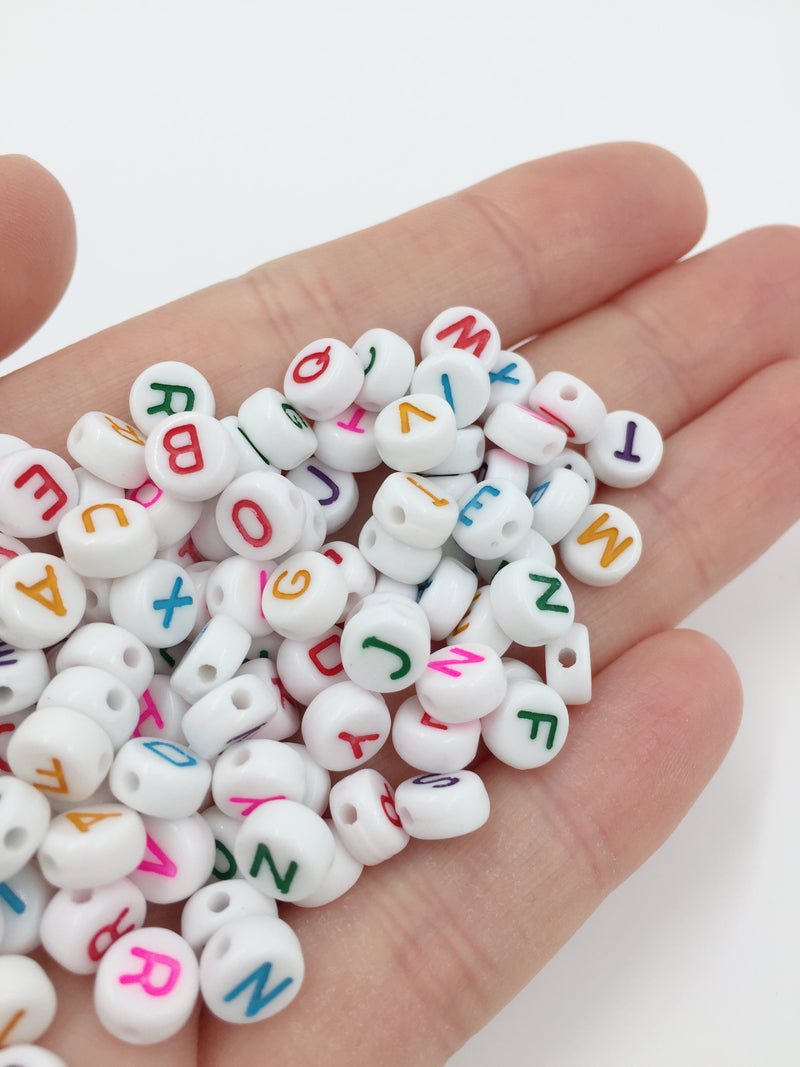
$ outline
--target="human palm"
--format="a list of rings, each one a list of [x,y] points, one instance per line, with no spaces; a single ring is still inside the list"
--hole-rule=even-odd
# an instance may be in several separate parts
[[[646,145],[606,145],[529,163],[380,226],[274,262],[94,336],[2,380],[2,431],[60,451],[78,414],[93,409],[125,416],[129,385],[144,366],[167,358],[193,363],[212,381],[221,415],[232,411],[259,386],[280,386],[288,360],[319,335],[352,340],[372,325],[388,327],[414,343],[437,311],[457,303],[482,308],[497,323],[505,348],[519,344],[539,376],[551,369],[567,370],[590,382],[611,408],[632,408],[652,417],[666,438],[665,460],[655,478],[631,495],[605,490],[601,500],[625,506],[642,530],[645,551],[639,567],[613,590],[574,586],[576,617],[590,628],[595,679],[592,704],[574,710],[568,744],[555,761],[532,773],[514,771],[489,758],[480,768],[493,804],[490,821],[473,835],[442,842],[415,841],[394,860],[367,870],[347,896],[319,910],[285,909],[303,944],[308,973],[301,994],[285,1011],[259,1025],[231,1026],[198,1011],[180,1035],[153,1047],[125,1046],[107,1034],[93,1016],[92,981],[46,963],[60,995],[58,1015],[42,1042],[74,1065],[323,1063],[441,1064],[536,973],[608,894],[656,849],[678,823],[717,767],[734,735],[742,706],[738,678],[726,655],[705,636],[672,627],[761,553],[800,513],[800,427],[795,412],[798,378],[800,251],[796,232],[784,226],[754,231],[680,263],[702,233],[706,208],[696,180],[672,155]],[[74,248],[70,209],[54,180],[27,159],[0,160],[0,346],[7,355],[40,324],[58,300],[71,270]],[[175,917],[158,912],[156,925]]]

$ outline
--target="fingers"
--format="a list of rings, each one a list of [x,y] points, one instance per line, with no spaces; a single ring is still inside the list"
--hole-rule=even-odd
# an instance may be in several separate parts
[[[677,630],[638,644],[597,677],[593,703],[575,714],[570,740],[558,759],[535,772],[516,772],[494,763],[484,770],[493,808],[489,823],[474,835],[445,842],[413,842],[396,860],[368,870],[347,896],[317,912],[295,910],[290,918],[301,939],[307,962],[307,980],[300,997],[266,1027],[224,1029],[208,1018],[201,1025],[201,1047],[207,1050],[207,1066],[250,1061],[263,1041],[280,1062],[346,1064],[356,1052],[359,1062],[441,1064],[535,974],[617,884],[626,878],[671,832],[712,775],[735,734],[742,702],[738,679],[727,657],[708,638]]]
[[[23,156],[1,156],[0,161],[0,292],[0,358],[11,353],[32,335],[52,312],[63,293],[71,275],[75,256],[75,232],[72,211],[65,193],[54,177],[32,160]]]
[[[357,234],[281,260],[102,333],[51,358],[44,383],[40,368],[24,369],[5,383],[8,431],[21,435],[32,411],[42,414],[43,447],[61,448],[75,415],[93,408],[124,416],[130,384],[141,368],[162,359],[192,362],[212,380],[222,413],[232,412],[255,387],[280,384],[287,363],[301,347],[320,336],[339,336],[352,342],[365,329],[379,324],[397,330],[413,344],[435,313],[452,304],[474,304],[495,318],[507,346],[593,306],[684,254],[698,239],[706,216],[701,192],[694,176],[669,153],[645,145],[609,145],[567,153],[515,168],[463,192]]]

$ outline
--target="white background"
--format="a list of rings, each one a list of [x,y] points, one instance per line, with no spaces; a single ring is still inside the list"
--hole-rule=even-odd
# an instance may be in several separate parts
[[[711,205],[705,246],[750,226],[773,221],[800,222],[798,110],[800,7],[795,0],[676,0],[672,4],[620,0],[532,1],[363,3],[171,2],[109,3],[105,0],[0,0],[0,151],[28,152],[62,180],[76,208],[80,244],[76,276],[59,312],[21,354],[27,361],[114,322],[273,257],[371,224],[528,158],[597,141],[641,138],[677,151],[700,174]],[[540,1063],[549,1067],[793,1065],[800,1063],[798,901],[800,897],[798,646],[800,528],[793,529],[770,553],[691,618],[734,655],[746,693],[746,721],[727,761],[682,827],[652,860],[610,899],[533,984],[450,1062],[450,1067]]]

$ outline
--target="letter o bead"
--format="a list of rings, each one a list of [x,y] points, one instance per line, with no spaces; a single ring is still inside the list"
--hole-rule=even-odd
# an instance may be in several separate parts
[[[194,1010],[199,990],[199,969],[195,953],[181,936],[167,928],[145,927],[126,934],[114,942],[102,958],[95,977],[94,1002],[98,1018],[108,1032],[128,1044],[147,1045],[164,1041],[181,1030]]]
[[[221,537],[236,554],[252,560],[272,560],[292,550],[302,534],[305,521],[305,506],[299,489],[277,472],[261,471],[241,475],[233,480],[220,494],[215,511],[216,521]]]
[[[205,1004],[213,1014],[227,1022],[238,1023],[258,1022],[275,1015],[290,1004],[300,990],[304,979],[305,969],[301,945],[292,928],[280,918],[269,916],[249,916],[226,923],[210,937],[202,952],[200,960],[200,987]]]
[[[54,986],[42,967],[35,960],[23,955],[9,954],[0,956],[0,1020],[4,1026],[3,1039],[10,1038],[19,1043],[36,1041],[49,1027],[55,1016],[57,1002]]]
[[[473,832],[486,823],[490,813],[490,801],[482,779],[473,772],[464,770],[451,774],[423,774],[402,782],[395,792],[396,809],[404,828],[411,837],[428,840],[453,838]]]

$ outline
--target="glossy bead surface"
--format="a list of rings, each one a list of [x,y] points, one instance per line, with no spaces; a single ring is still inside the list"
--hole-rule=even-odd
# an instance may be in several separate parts
[[[363,865],[354,858],[346,848],[336,827],[331,818],[324,821],[332,833],[335,848],[333,861],[323,877],[322,881],[313,892],[302,898],[296,899],[293,903],[297,907],[311,908],[322,907],[348,892],[358,880],[363,870]]]
[[[568,437],[565,431],[523,405],[503,401],[496,406],[484,423],[484,433],[488,439],[506,451],[532,464],[542,464],[550,462],[564,449]]]
[[[238,410],[239,429],[253,447],[278,470],[290,470],[309,458],[316,450],[316,435],[300,412],[276,389],[264,388],[247,397]]]
[[[501,761],[518,769],[530,769],[544,765],[559,753],[567,737],[569,722],[566,706],[559,694],[544,683],[533,679],[518,678],[511,681],[504,700],[492,713],[481,720],[482,737],[489,750]]]
[[[526,494],[510,482],[484,482],[478,483],[475,489],[459,500],[460,510],[453,534],[454,540],[470,555],[481,558],[496,558],[502,556],[514,547],[531,527],[533,516],[533,508]]]
[[[212,793],[215,805],[224,813],[244,820],[260,807],[277,799],[302,800],[305,790],[305,770],[302,758],[293,750],[279,741],[260,738],[253,738],[231,747],[221,754],[214,767],[212,782]]]
[[[222,613],[236,620],[253,636],[263,636],[273,631],[271,625],[264,619],[261,604],[262,591],[268,577],[275,565],[271,560],[263,561],[246,559],[240,556],[233,556],[218,563],[209,577],[206,587],[206,600],[211,616]]]
[[[515,545],[501,557],[486,560],[479,557],[475,559],[475,566],[478,574],[485,582],[490,582],[498,571],[509,563],[520,559],[527,558],[536,560],[538,565],[544,565],[555,568],[556,562],[556,556],[552,545],[537,531],[531,527]]]
[[[105,730],[115,750],[131,737],[139,719],[139,704],[131,689],[113,675],[101,668],[83,665],[66,668],[54,676],[45,687],[39,698],[37,708],[55,706],[68,707],[87,715]]]
[[[191,501],[203,501],[218,495],[235,475],[237,467],[237,456],[229,435],[223,426],[211,415],[190,412],[167,416],[149,435],[145,446],[146,474],[159,486],[180,499]]]
[[[244,660],[250,646],[250,635],[241,625],[227,615],[219,614],[214,616],[185,653],[173,671],[171,682],[173,689],[191,703],[195,702],[220,683],[232,677]]]
[[[139,712],[136,726],[131,736],[138,736],[181,742],[185,739],[181,727],[182,718],[190,704],[174,690],[167,675],[158,674],[154,676],[147,688],[139,699]]]
[[[77,802],[92,795],[108,773],[113,757],[113,748],[109,736],[99,724],[88,716],[72,708],[49,706],[34,711],[18,726],[9,743],[7,754],[8,762],[16,776],[32,784],[46,795],[53,795],[71,802]]]
[[[567,705],[580,705],[590,702],[592,691],[592,678],[589,636],[587,627],[580,623],[575,623],[558,639],[548,642],[545,646],[545,672],[547,684],[557,692]]]
[[[163,819],[147,816],[142,817],[146,835],[144,856],[128,877],[139,887],[147,901],[160,904],[174,903],[186,899],[209,879],[216,859],[216,847],[212,829],[198,812],[185,818],[175,819]]]
[[[286,799],[275,799],[262,805],[244,820],[235,842],[234,852],[240,875],[264,893],[281,901],[300,900],[316,890],[334,860],[335,844],[331,830],[321,817],[297,801]]]
[[[607,485],[619,488],[633,488],[644,484],[655,472],[660,464],[663,454],[663,440],[659,431],[651,420],[636,412],[625,410],[618,410],[609,413],[595,436],[587,447],[586,456],[598,478]]]
[[[69,465],[57,454],[43,449],[28,448],[17,450],[0,457],[0,531],[13,537],[25,539],[45,536],[54,533],[62,516],[77,505],[79,493],[77,480]]]
[[[455,442],[449,453],[433,465],[423,468],[422,473],[429,477],[446,476],[454,476],[478,471],[484,461],[486,444],[486,440],[482,428],[476,424],[457,429]]]
[[[432,640],[443,640],[458,624],[468,610],[477,589],[478,581],[477,575],[461,562],[449,556],[443,556],[442,560],[421,587],[418,596],[418,603],[425,613],[429,623]]]
[[[374,594],[364,599],[347,620],[343,629],[340,649],[345,670],[350,680],[365,689],[377,692],[396,692],[414,683],[425,668],[430,651],[430,632],[425,614],[417,604],[402,598]]]
[[[501,627],[493,611],[489,586],[479,586],[468,609],[458,624],[446,638],[447,645],[466,641],[487,644],[502,656],[512,643],[512,639]]]
[[[412,767],[424,772],[435,773],[450,772],[463,769],[475,758],[480,738],[480,723],[478,719],[449,723],[436,719],[425,710],[418,697],[414,696],[403,702],[395,713],[392,726],[392,743],[398,755]]]
[[[417,366],[412,377],[410,392],[422,394],[432,394],[443,398],[453,410],[458,428],[465,427],[477,420],[483,412],[489,398],[490,388],[489,370],[481,360],[473,357],[470,353],[451,348],[433,351]]]
[[[41,927],[42,943],[48,954],[67,970],[76,974],[95,974],[104,953],[119,937],[144,925],[146,911],[146,902],[142,893],[130,880],[124,878],[90,889],[71,890],[61,889],[52,897],[44,911]]]
[[[41,966],[34,960],[24,955],[0,955],[0,1032],[4,1043],[13,1041],[19,1044],[36,1041],[47,1029],[55,1017],[56,1007],[56,993],[53,984]]]
[[[463,723],[480,718],[499,704],[505,692],[506,681],[499,653],[487,645],[470,642],[464,642],[447,646],[433,653],[429,659],[426,668],[416,683],[416,694],[424,710],[439,721],[447,723]]]
[[[179,643],[189,636],[196,621],[199,605],[196,586],[186,569],[168,560],[155,559],[140,570],[114,580],[111,587],[109,604],[113,622],[132,633],[149,647],[168,647]]]
[[[268,579],[262,595],[262,610],[266,619],[276,632],[285,637],[302,640],[328,629],[339,619],[344,608],[348,594],[344,578],[336,564],[321,552],[306,551],[293,554],[278,565]]]
[[[357,473],[371,470],[379,465],[380,459],[375,443],[374,426],[376,414],[357,404],[352,404],[341,412],[327,419],[315,421],[314,428],[317,439],[316,458],[342,471]]]
[[[150,366],[140,373],[134,381],[129,392],[129,407],[132,418],[141,431],[148,434],[168,416],[191,412],[200,412],[211,416],[215,415],[215,401],[213,391],[207,379],[194,367],[181,361],[161,361]]]
[[[419,584],[427,579],[441,560],[442,552],[441,547],[427,548],[414,547],[397,539],[373,516],[364,523],[358,539],[359,550],[367,561],[379,572],[396,581],[406,584]]]
[[[272,560],[292,550],[299,539],[303,529],[305,514],[302,498],[294,485],[280,474],[268,471],[239,475],[220,494],[215,513],[220,535],[236,554],[253,560]]]
[[[319,693],[345,678],[340,652],[341,628],[331,627],[319,634],[300,640],[285,638],[278,650],[276,660],[278,672],[284,685],[293,698],[303,705],[308,705]]]
[[[596,489],[597,480],[594,471],[583,453],[571,448],[566,448],[554,459],[546,464],[532,465],[530,469],[529,492],[533,489],[535,485],[547,480],[552,472],[563,467],[579,474],[589,486],[590,493],[589,500],[593,499]]]
[[[72,889],[94,888],[127,876],[139,863],[145,851],[146,835],[143,820],[139,814],[120,804],[93,804],[74,808],[55,817],[48,828],[38,852],[39,863],[45,876],[50,883],[61,888]]]
[[[314,455],[287,473],[287,480],[312,496],[319,502],[325,519],[326,529],[329,534],[341,528],[355,512],[359,498],[359,492],[357,480],[351,472],[336,468]]]
[[[127,499],[139,505],[145,509],[151,525],[155,532],[159,551],[163,550],[186,538],[198,520],[202,509],[202,502],[181,500],[156,485],[152,479],[148,478],[139,485],[127,492]]]
[[[346,848],[356,860],[367,867],[381,863],[402,851],[408,843],[409,835],[403,827],[395,807],[393,791],[383,775],[373,768],[361,768],[335,782],[330,794],[330,808],[332,819]]]
[[[229,415],[220,419],[220,423],[227,431],[234,446],[237,458],[237,466],[235,476],[258,471],[271,470],[280,474],[280,469],[274,466],[256,447],[243,429],[237,417],[233,415]]]
[[[187,817],[199,809],[211,783],[211,768],[207,761],[194,754],[187,746],[170,741],[138,737],[127,741],[117,753],[109,774],[109,783],[113,794],[124,804],[143,814],[166,819],[178,819]]]
[[[394,470],[411,473],[429,468],[444,459],[452,450],[456,442],[456,421],[451,407],[442,397],[411,393],[389,404],[381,410],[375,422],[375,434],[376,446],[383,462]]]
[[[289,401],[306,416],[316,420],[330,418],[346,409],[356,398],[364,382],[364,366],[351,347],[334,338],[323,338],[307,345],[296,355],[287,368],[283,383],[283,391]]]
[[[130,688],[137,698],[141,696],[153,677],[154,669],[153,657],[147,646],[128,630],[114,624],[97,622],[84,625],[74,631],[58,652],[55,663],[57,671],[61,671],[71,666],[84,665],[99,667],[114,675]]]
[[[530,470],[530,465],[523,460],[500,448],[495,447],[487,450],[485,454],[484,471],[481,479],[491,483],[498,479],[502,481],[510,482],[527,495]]]
[[[205,760],[218,755],[228,746],[243,740],[267,723],[278,711],[278,702],[272,687],[254,675],[242,675],[231,678],[220,684],[191,706],[185,713],[181,722],[182,731],[193,753]]]
[[[415,357],[413,347],[398,334],[383,328],[372,328],[360,336],[352,345],[364,368],[364,380],[355,402],[370,411],[377,412],[389,403],[403,396],[408,390],[414,369]]]
[[[20,649],[0,640],[0,716],[8,715],[29,707],[36,703],[50,679],[50,671],[45,654],[41,649]]]
[[[455,348],[480,360],[489,372],[494,366],[500,353],[500,338],[498,329],[491,319],[484,313],[474,308],[463,306],[456,306],[445,310],[438,314],[423,332],[420,342],[420,351],[423,359],[440,348]]]
[[[16,777],[3,775],[0,779],[0,882],[4,882],[23,868],[39,846],[48,828],[51,813],[49,805],[43,794],[32,785]]]
[[[554,568],[539,565],[538,561],[524,558],[513,562],[497,572],[490,585],[492,610],[500,627],[514,641],[526,647],[534,647],[561,636],[574,621],[574,601],[570,590],[565,581]]]
[[[590,487],[577,472],[563,468],[556,468],[546,480],[535,485],[530,497],[534,509],[533,518],[533,529],[539,533],[551,544],[559,542],[570,530],[588,505],[590,498]]]
[[[440,548],[451,534],[458,518],[459,509],[455,501],[437,492],[435,486],[423,477],[396,472],[384,479],[373,497],[372,512],[382,527],[393,537],[405,544],[420,549]]]
[[[486,406],[485,415],[489,415],[500,402],[509,402],[519,404],[526,404],[531,390],[535,384],[535,374],[531,365],[521,354],[511,351],[500,351],[494,366],[489,372],[490,382],[490,395]]]
[[[234,920],[259,915],[277,917],[277,906],[275,900],[266,896],[241,878],[228,880],[224,886],[214,883],[200,888],[186,901],[181,914],[181,935],[195,952],[199,952],[214,933],[224,925]]]
[[[45,908],[54,890],[44,878],[37,863],[32,860],[13,875],[0,883],[0,925],[3,929],[0,939],[0,953],[31,954],[41,943],[40,928]]]
[[[135,502],[120,498],[112,498],[102,502],[73,509],[62,518],[58,527],[58,535],[65,561],[79,574],[88,577],[114,578],[140,569],[152,560],[158,548],[158,539],[146,510]]]
[[[46,648],[63,640],[80,624],[86,605],[86,591],[79,577],[62,558],[45,553],[32,552],[15,557],[0,569],[0,639],[23,648]]]
[[[29,1044],[17,1044],[19,1045],[6,1046],[0,1049],[0,1067],[67,1067],[65,1061],[54,1053],[40,1046]]]
[[[74,423],[67,437],[66,447],[75,462],[97,477],[113,485],[123,488],[132,488],[141,483],[147,475],[145,463],[145,440],[136,428],[117,418],[99,411],[91,411],[84,414]]]
[[[630,572],[640,559],[642,548],[642,538],[638,527],[630,515],[618,507],[596,503],[588,506],[576,524],[560,543],[559,548],[563,566],[573,576],[588,585],[605,587],[616,584]]]
[[[331,771],[351,770],[372,758],[383,746],[391,731],[391,716],[385,700],[376,693],[367,691],[350,681],[342,681],[326,689],[313,699],[306,709],[301,724],[303,740],[311,756],[321,765]]]
[[[481,778],[473,772],[464,770],[450,774],[428,774],[416,776],[401,783],[395,793],[396,809],[404,828],[411,837],[428,840],[452,838],[473,832],[485,824],[489,817],[490,805],[488,794]]]
[[[536,383],[528,399],[528,406],[565,430],[570,444],[582,444],[591,440],[599,430],[606,415],[606,408],[600,396],[586,383],[573,375],[560,371],[549,371]]]

